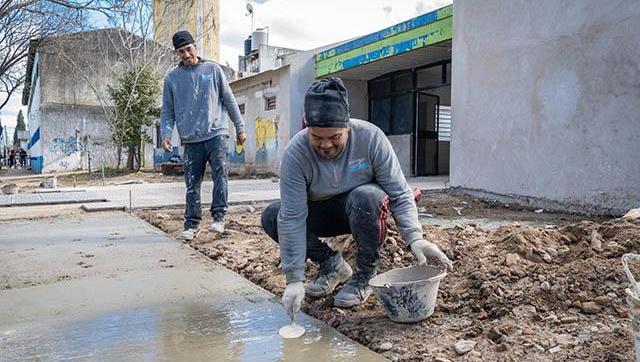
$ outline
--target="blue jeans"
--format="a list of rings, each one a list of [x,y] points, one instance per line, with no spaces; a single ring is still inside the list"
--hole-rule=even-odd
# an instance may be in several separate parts
[[[319,237],[331,237],[351,233],[357,245],[356,264],[356,273],[371,275],[375,274],[380,256],[380,251],[387,234],[387,225],[386,220],[389,213],[389,197],[378,184],[371,183],[359,186],[348,192],[323,201],[308,201],[306,256],[315,263],[321,263],[337,253],[319,240]],[[261,219],[263,229],[274,241],[279,242],[277,220],[281,202],[274,202],[264,210]]]
[[[223,220],[228,208],[228,174],[229,170],[228,151],[228,135],[220,135],[206,141],[195,143],[186,143],[184,146],[184,165],[186,190],[186,203],[184,217],[184,229],[197,228],[202,218],[201,195],[201,184],[205,172],[207,161],[212,169],[213,190],[211,207],[210,211],[214,221]]]

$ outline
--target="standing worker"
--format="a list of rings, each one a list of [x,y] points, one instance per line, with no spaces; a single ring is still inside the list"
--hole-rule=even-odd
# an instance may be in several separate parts
[[[224,232],[224,218],[228,208],[228,175],[229,169],[228,152],[228,125],[224,115],[225,109],[235,127],[237,144],[243,144],[246,139],[243,120],[238,106],[222,69],[218,64],[198,57],[194,39],[188,31],[178,31],[173,36],[172,41],[177,54],[180,58],[180,63],[165,76],[161,117],[161,136],[163,140],[163,148],[168,152],[172,151],[171,136],[175,124],[184,147],[184,160],[186,195],[183,236],[184,240],[192,240],[197,234],[202,215],[201,204],[201,185],[207,162],[212,169],[213,189],[211,212],[213,221],[209,226],[209,230],[220,234]]]
[[[279,244],[281,259],[287,283],[283,298],[284,307],[291,316],[298,312],[305,294],[303,283],[306,257],[319,264],[319,271],[314,281],[306,286],[306,295],[316,298],[330,295],[340,283],[346,282],[334,299],[334,306],[345,308],[363,304],[372,292],[367,282],[376,274],[382,244],[386,238],[388,211],[392,213],[405,244],[415,255],[419,264],[425,264],[427,256],[433,258],[447,268],[451,268],[452,263],[436,245],[424,239],[413,193],[402,172],[397,157],[384,133],[374,125],[366,121],[350,118],[347,91],[339,77],[315,81],[305,95],[304,108],[307,127],[293,137],[285,149],[280,172],[280,202],[274,202],[265,209],[262,215],[262,225],[266,233]],[[339,253],[320,241],[318,237],[331,237],[344,234],[352,234],[357,245],[355,272]]]

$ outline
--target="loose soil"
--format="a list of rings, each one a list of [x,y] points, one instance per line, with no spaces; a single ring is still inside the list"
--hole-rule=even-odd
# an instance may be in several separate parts
[[[388,320],[380,303],[373,296],[363,305],[349,310],[332,307],[332,297],[305,300],[303,311],[336,328],[340,332],[392,360],[405,361],[460,360],[541,361],[633,361],[633,346],[624,291],[628,284],[619,259],[626,252],[640,253],[640,220],[631,221],[585,217],[580,215],[542,213],[465,196],[448,194],[424,195],[418,207],[431,223],[423,228],[426,238],[436,243],[454,262],[454,268],[441,283],[435,313],[425,321],[414,324],[398,324]],[[226,236],[216,237],[204,229],[190,246],[273,293],[281,295],[286,284],[279,266],[279,250],[260,227],[260,207],[242,206],[232,209],[228,216]],[[381,254],[380,271],[416,264],[413,255],[404,248],[391,218],[389,232]],[[179,236],[182,229],[182,210],[162,210],[140,211],[139,216],[173,236]],[[352,265],[355,257],[354,243],[349,235],[325,240],[329,245],[342,251]],[[460,355],[453,346],[462,341],[471,341],[472,350]],[[484,226],[484,219],[502,219],[506,224],[494,228]],[[438,220],[460,220],[460,224],[450,228],[437,227]],[[307,281],[311,280],[318,268],[309,262],[307,266]],[[468,219],[481,220],[465,224]],[[203,226],[211,220],[204,219]]]

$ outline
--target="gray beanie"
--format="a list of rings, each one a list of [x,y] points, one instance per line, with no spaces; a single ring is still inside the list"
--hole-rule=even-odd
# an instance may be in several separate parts
[[[347,91],[341,79],[332,76],[331,78],[318,80],[313,83],[308,90],[305,96],[304,106],[306,125],[309,127],[348,127],[350,118],[348,101],[347,96]]]

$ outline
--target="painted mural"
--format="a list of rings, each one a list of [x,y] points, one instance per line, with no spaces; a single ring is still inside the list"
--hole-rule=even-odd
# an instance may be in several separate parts
[[[450,5],[374,33],[351,41],[328,50],[319,53],[315,55],[316,73],[318,77],[366,64],[375,61],[437,43],[443,41],[452,39],[452,23],[453,7]]]
[[[271,160],[277,160],[278,156],[278,130],[279,116],[275,116],[274,119],[257,117],[255,121],[256,149],[256,165],[265,165],[269,164]]]
[[[232,164],[244,164],[245,160],[245,152],[244,145],[240,145],[236,143],[234,143],[234,147],[233,148],[229,154],[229,159]]]

